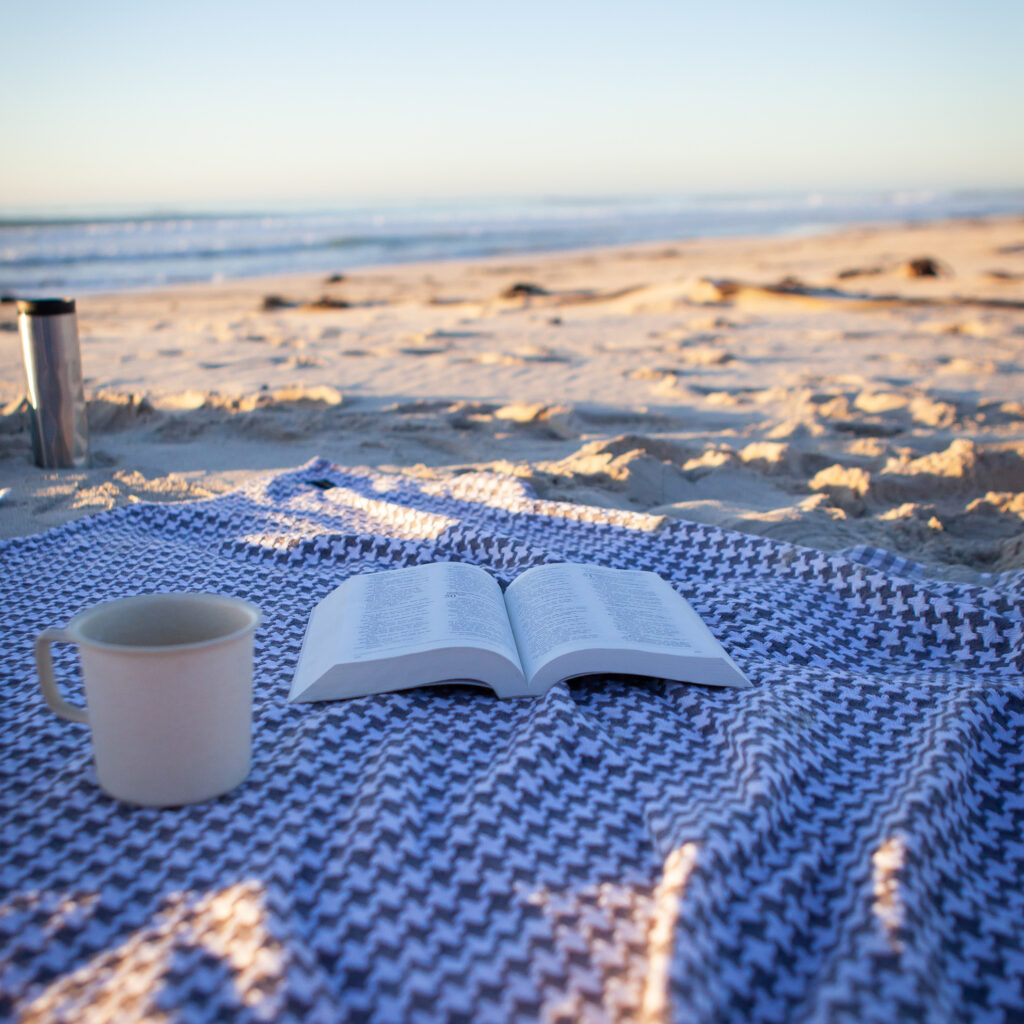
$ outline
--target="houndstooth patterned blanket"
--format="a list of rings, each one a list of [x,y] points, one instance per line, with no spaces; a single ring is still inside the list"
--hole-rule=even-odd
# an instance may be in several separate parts
[[[4,753],[0,770],[0,1015],[23,1020],[351,1021],[1000,1021],[1024,1019],[1024,577],[1002,576],[984,587],[930,583],[916,566],[868,549],[833,555],[696,524],[536,500],[518,481],[484,474],[457,475],[441,483],[340,470],[321,460],[208,502],[126,508],[0,546]],[[658,571],[684,593],[756,685],[750,692],[608,677],[561,684],[537,701],[500,702],[484,692],[451,686],[334,703],[287,705],[286,696],[310,607],[349,574],[451,558],[482,564],[505,583],[536,563],[571,560]],[[96,789],[86,729],[54,718],[38,693],[30,651],[34,633],[95,602],[142,591],[179,589],[232,593],[259,603],[253,774],[240,789],[207,804],[161,811],[120,806]],[[75,652],[58,647],[58,669],[75,691]]]

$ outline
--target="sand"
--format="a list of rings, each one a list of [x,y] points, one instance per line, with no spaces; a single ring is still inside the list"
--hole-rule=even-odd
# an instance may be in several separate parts
[[[815,237],[668,242],[520,258],[368,268],[329,281],[324,275],[253,280],[81,298],[78,305],[94,465],[86,471],[45,471],[31,464],[20,350],[12,304],[0,305],[0,537],[32,534],[91,513],[139,501],[176,501],[215,495],[262,471],[293,467],[318,454],[351,467],[380,467],[430,478],[474,468],[517,475],[545,497],[698,520],[831,551],[867,543],[918,560],[948,579],[1024,567],[1024,219],[1005,218],[926,225],[861,227]]]

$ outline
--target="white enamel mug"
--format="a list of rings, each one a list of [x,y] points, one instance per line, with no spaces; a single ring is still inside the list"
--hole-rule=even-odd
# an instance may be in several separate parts
[[[133,596],[96,605],[75,615],[65,627],[45,629],[36,639],[35,648],[40,687],[51,710],[65,719],[89,724],[98,783],[109,795],[128,802],[148,806],[173,806],[203,801],[227,792],[245,779],[250,769],[254,632],[262,620],[259,608],[241,599],[209,594],[171,593]],[[80,650],[86,707],[71,704],[60,695],[54,678],[50,647],[53,642],[75,643]]]

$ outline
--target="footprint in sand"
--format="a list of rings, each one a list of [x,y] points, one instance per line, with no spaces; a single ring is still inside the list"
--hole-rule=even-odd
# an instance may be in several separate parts
[[[483,338],[490,337],[492,333],[488,331],[468,330],[440,329],[434,329],[423,334],[422,337],[426,340],[436,339],[459,340],[466,340],[476,338]]]
[[[947,358],[943,357],[938,359],[938,372],[951,375],[973,375],[990,376],[1002,370],[1006,372],[1009,368],[999,366],[994,360],[988,359],[979,360],[961,357],[955,357]]]
[[[416,400],[416,401],[397,404],[387,407],[384,411],[390,413],[395,413],[406,415],[419,414],[423,415],[446,411],[451,411],[454,407],[452,402],[447,400]],[[493,406],[489,408],[493,411]]]
[[[661,367],[643,366],[630,370],[622,370],[622,375],[629,379],[644,380],[657,384],[668,381],[674,385],[678,375],[681,371],[677,368],[671,367]]]
[[[854,408],[870,414],[884,414],[906,409],[910,403],[910,399],[907,395],[895,392],[875,391],[862,391],[854,398]]]
[[[811,406],[814,420],[841,434],[847,434],[856,437],[877,438],[890,437],[904,432],[909,424],[905,410],[909,402],[887,393],[863,391],[854,394],[838,392],[823,391],[809,394],[806,399]]]
[[[466,331],[442,329],[434,329],[429,331],[416,333],[408,335],[403,339],[408,344],[395,350],[398,354],[420,356],[442,354],[452,350],[456,341],[489,336],[486,332]]]
[[[724,365],[734,360],[734,355],[726,349],[711,344],[698,344],[698,345],[681,348],[675,353],[678,359],[686,365],[695,367]]]
[[[933,399],[926,396],[920,396],[913,399],[910,404],[911,415],[915,423],[936,428],[946,428],[953,427],[958,421],[958,409],[952,402]]]
[[[483,365],[495,365],[518,366],[534,363],[567,363],[571,362],[570,358],[545,347],[531,345],[527,345],[509,352],[488,351],[477,354],[465,361],[473,362]]]
[[[416,346],[412,347],[400,347],[394,350],[396,354],[414,356],[420,357],[444,354],[449,351],[449,347],[437,347]]]
[[[517,403],[499,408],[494,414],[496,419],[508,421],[520,428],[524,428],[541,436],[559,439],[577,438],[580,434],[575,424],[574,410],[567,406],[553,406],[540,403],[532,404]]]

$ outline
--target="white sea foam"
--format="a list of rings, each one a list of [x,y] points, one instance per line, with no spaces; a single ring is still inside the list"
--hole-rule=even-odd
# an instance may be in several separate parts
[[[165,214],[143,211],[65,213],[61,216],[0,214],[0,289],[6,294],[32,294],[50,290],[77,294],[143,288],[164,283],[231,279],[266,274],[336,270],[365,265],[571,249],[663,239],[763,234],[801,235],[843,224],[876,221],[918,221],[1024,210],[1024,191],[994,193],[887,193],[742,195],[710,197],[593,198],[555,197],[546,199],[395,206],[383,208]]]

